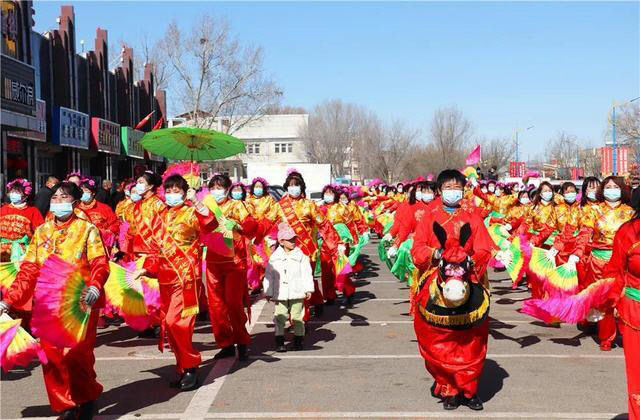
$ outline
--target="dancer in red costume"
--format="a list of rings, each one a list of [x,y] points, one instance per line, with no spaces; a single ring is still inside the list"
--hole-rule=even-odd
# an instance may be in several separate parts
[[[193,348],[192,340],[198,308],[198,297],[202,275],[201,268],[201,245],[198,239],[201,232],[212,232],[218,225],[217,220],[205,205],[195,200],[195,190],[190,190],[186,180],[181,175],[171,175],[164,181],[164,188],[167,208],[153,218],[152,225],[156,233],[154,239],[157,253],[145,260],[144,269],[138,272],[139,276],[147,272],[158,279],[162,304],[163,319],[160,346],[162,350],[164,342],[164,331],[168,335],[170,347],[176,358],[177,372],[181,378],[170,385],[185,392],[194,389],[199,385],[196,370],[201,361],[200,353]],[[184,205],[185,201],[194,203],[193,207]]]
[[[244,309],[249,307],[249,301],[247,281],[247,240],[253,239],[258,229],[258,224],[251,215],[244,202],[246,192],[242,184],[232,184],[228,176],[216,173],[209,182],[210,196],[204,202],[214,214],[217,207],[226,220],[218,220],[231,242],[232,251],[223,255],[221,250],[209,245],[206,258],[207,272],[206,271],[209,310],[213,331],[217,346],[222,349],[216,354],[215,359],[235,356],[236,345],[240,362],[248,360],[248,345],[251,339],[246,328],[247,316]]]
[[[77,207],[85,212],[91,221],[99,230],[108,255],[110,255],[119,233],[120,223],[111,207],[96,200],[95,196],[99,186],[91,179],[83,179],[80,186],[83,192],[81,200]]]
[[[96,381],[94,349],[99,310],[104,304],[103,286],[109,275],[108,263],[98,229],[86,219],[86,214],[73,208],[82,195],[80,188],[69,182],[64,182],[53,188],[50,211],[55,216],[39,227],[35,233],[17,277],[7,295],[0,304],[0,313],[6,312],[9,307],[24,304],[33,295],[41,268],[49,256],[55,255],[67,262],[84,269],[91,274],[86,281],[87,291],[83,301],[92,308],[85,339],[71,348],[61,349],[41,338],[40,342],[49,362],[43,366],[44,380],[52,410],[61,414],[61,419],[89,419],[93,417],[94,409],[94,402],[102,392],[102,386]]]
[[[438,177],[438,188],[441,192],[441,198],[436,200],[417,228],[412,254],[415,265],[424,272],[420,280],[419,291],[416,298],[417,308],[414,324],[421,354],[425,360],[425,367],[435,379],[432,394],[443,399],[445,409],[452,410],[463,404],[475,410],[481,410],[484,406],[476,395],[487,352],[489,295],[486,283],[486,269],[494,247],[493,243],[482,221],[479,217],[460,208],[466,178],[457,170],[444,170]]]
[[[37,208],[28,205],[27,201],[32,191],[32,185],[25,179],[17,179],[7,184],[8,195],[10,203],[0,207],[0,262],[17,262],[22,260],[37,228],[44,222],[41,214]],[[30,298],[24,305],[13,305],[11,316],[22,319],[22,326],[29,331],[31,315],[32,301]]]

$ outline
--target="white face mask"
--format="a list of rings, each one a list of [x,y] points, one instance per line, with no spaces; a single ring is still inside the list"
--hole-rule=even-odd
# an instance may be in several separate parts
[[[323,198],[325,203],[328,204],[330,204],[334,202],[335,198],[336,197],[332,194],[325,194]]]
[[[434,193],[430,192],[427,192],[422,194],[422,200],[424,203],[428,203],[434,200]]]
[[[141,195],[142,195],[147,191],[147,187],[145,184],[141,183],[137,183],[135,186],[136,192]]]

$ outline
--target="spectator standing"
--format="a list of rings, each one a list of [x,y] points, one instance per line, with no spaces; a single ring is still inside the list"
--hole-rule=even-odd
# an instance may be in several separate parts
[[[40,212],[43,218],[48,214],[51,198],[53,194],[53,188],[60,182],[59,179],[53,176],[49,176],[46,181],[44,186],[39,190],[34,199],[34,205]]]

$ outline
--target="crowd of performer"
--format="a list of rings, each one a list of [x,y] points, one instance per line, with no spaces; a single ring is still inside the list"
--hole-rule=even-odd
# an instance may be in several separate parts
[[[448,411],[463,405],[478,411],[484,407],[476,392],[487,352],[490,298],[488,267],[508,272],[515,287],[526,287],[532,292],[522,311],[551,324],[571,321],[587,331],[597,325],[600,350],[610,351],[619,329],[624,337],[630,418],[640,418],[640,249],[640,233],[636,211],[629,206],[629,187],[621,177],[585,178],[580,189],[569,181],[557,188],[547,181],[528,180],[512,184],[480,180],[474,171],[444,170],[436,179],[422,178],[392,185],[377,181],[365,186],[325,186],[321,205],[309,199],[304,177],[292,170],[283,182],[285,194],[276,202],[265,179],[257,178],[248,185],[233,183],[227,175],[215,174],[205,187],[190,185],[183,175],[169,171],[161,175],[148,171],[120,189],[123,197],[114,210],[95,198],[103,190],[92,180],[72,172],[64,181],[47,185],[51,199],[37,208],[29,205],[33,188],[27,180],[17,179],[7,184],[9,203],[0,208],[0,269],[1,293],[0,312],[22,320],[22,326],[40,341],[44,379],[52,409],[64,418],[91,418],[102,389],[94,370],[95,330],[120,318],[143,336],[158,338],[161,350],[167,340],[176,359],[177,380],[169,385],[186,391],[196,389],[201,356],[192,344],[196,318],[207,313],[218,349],[215,359],[234,357],[246,362],[251,338],[246,325],[251,316],[251,297],[274,301],[275,351],[303,350],[306,320],[323,314],[324,305],[352,305],[355,291],[354,275],[363,269],[360,254],[373,232],[379,237],[378,253],[395,277],[410,284],[410,311],[425,367],[435,380],[431,391]],[[70,284],[55,267],[70,267],[83,273],[84,284],[77,296],[77,306],[57,315],[57,308],[39,309],[47,299],[33,299],[55,286],[52,276]],[[62,342],[41,326],[54,322],[49,318],[84,311],[82,334],[75,342]],[[294,329],[293,343],[288,348],[285,338],[287,321]],[[14,275],[2,274],[15,266]]]

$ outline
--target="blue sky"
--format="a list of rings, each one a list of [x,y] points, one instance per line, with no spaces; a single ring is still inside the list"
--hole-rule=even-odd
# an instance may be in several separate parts
[[[338,98],[366,106],[387,120],[399,118],[422,130],[425,139],[433,112],[439,107],[455,105],[473,122],[478,137],[512,136],[516,128],[536,127],[521,136],[523,157],[544,153],[544,143],[560,130],[575,134],[586,144],[600,145],[607,125],[607,114],[614,99],[620,102],[640,96],[640,2],[585,2],[473,2],[343,3],[337,2],[297,3],[143,2],[48,2],[36,2],[36,31],[55,28],[61,4],[73,4],[75,8],[78,40],[84,39],[87,50],[93,46],[96,27],[106,28],[114,45],[120,38],[135,47],[145,35],[152,40],[159,38],[172,18],[184,27],[204,12],[226,17],[240,41],[264,47],[266,68],[285,91],[284,103],[309,108],[325,99]]]

